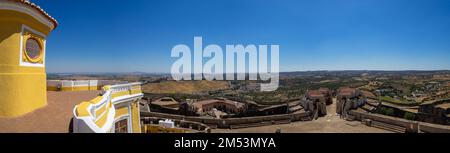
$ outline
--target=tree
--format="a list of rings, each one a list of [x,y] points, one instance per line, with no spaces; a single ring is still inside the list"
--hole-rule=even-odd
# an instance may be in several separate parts
[[[382,108],[381,111],[382,114],[390,116],[394,116],[395,112],[393,108]]]
[[[410,120],[414,120],[415,118],[415,114],[414,114],[410,112],[406,112],[404,115],[404,119]]]

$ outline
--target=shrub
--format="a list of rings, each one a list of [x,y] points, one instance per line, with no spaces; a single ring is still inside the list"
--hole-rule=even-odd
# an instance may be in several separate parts
[[[390,116],[394,116],[395,115],[394,111],[395,113],[394,109],[390,108],[381,108],[381,109],[380,113],[386,115]]]
[[[415,114],[408,112],[407,111],[404,115],[404,119],[410,120],[414,120],[415,118]]]

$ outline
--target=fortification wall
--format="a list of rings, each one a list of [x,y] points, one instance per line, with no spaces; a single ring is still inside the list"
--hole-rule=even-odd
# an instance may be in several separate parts
[[[178,120],[182,120],[203,123],[203,124],[212,125],[218,128],[230,128],[236,125],[240,125],[239,127],[243,128],[247,125],[253,124],[264,123],[269,123],[273,124],[280,121],[293,121],[306,120],[310,120],[310,112],[299,113],[293,114],[289,114],[273,115],[263,116],[247,117],[235,118],[219,119],[204,117],[199,117],[179,115],[162,113],[154,112],[141,112],[141,117],[155,117],[171,119]]]
[[[419,129],[421,132],[432,133],[450,133],[450,126],[435,124],[427,123],[423,122],[419,122]]]
[[[408,132],[415,133],[427,132],[425,133],[450,133],[450,126],[435,124],[428,123],[416,121],[407,120],[405,119],[388,116],[379,114],[373,114],[358,110],[352,110],[348,113],[353,116],[354,116],[356,120],[360,120],[361,121],[365,119],[368,119],[393,125],[394,125],[406,128],[407,133]]]
[[[163,120],[166,118],[154,117],[143,117],[141,120],[143,124],[144,127],[142,132],[145,133],[151,133],[156,132],[156,133],[160,132],[179,133],[193,132],[196,133],[210,133],[210,128],[206,125],[201,123],[189,121],[174,119],[175,124],[178,128],[168,128],[158,127],[158,121]],[[190,131],[190,130],[194,130],[195,131]]]

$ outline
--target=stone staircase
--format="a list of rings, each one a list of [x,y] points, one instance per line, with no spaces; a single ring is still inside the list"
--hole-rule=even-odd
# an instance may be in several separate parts
[[[367,112],[371,112],[371,113],[376,111],[377,108],[379,104],[378,102],[367,102],[362,106],[360,108]]]
[[[373,106],[368,104],[366,104],[364,105],[360,108],[368,112],[374,112],[376,109],[377,108]]]
[[[302,110],[303,110],[303,108],[300,104],[300,101],[296,101],[288,103],[288,107],[289,113],[293,113],[298,112]]]

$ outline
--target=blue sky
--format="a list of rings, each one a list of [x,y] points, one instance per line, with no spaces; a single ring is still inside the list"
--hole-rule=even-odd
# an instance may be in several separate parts
[[[280,44],[280,71],[328,70],[433,70],[450,69],[450,1],[446,0],[291,0],[161,0],[40,0],[33,0],[59,21],[60,25],[47,39],[47,72],[53,73],[59,72],[169,72],[172,64],[176,59],[170,57],[171,48],[178,44],[186,44],[192,47],[194,36],[202,36],[204,45],[215,43],[221,46],[228,44]]]

